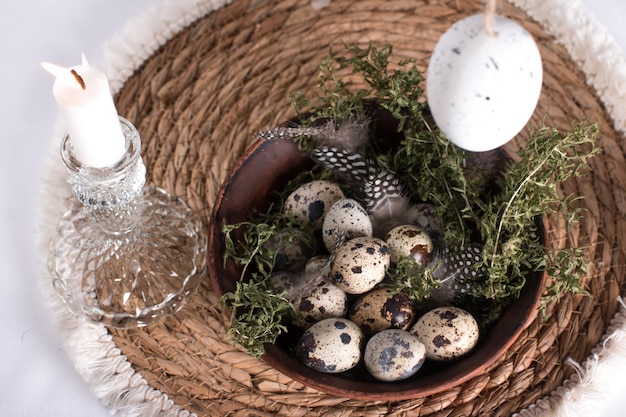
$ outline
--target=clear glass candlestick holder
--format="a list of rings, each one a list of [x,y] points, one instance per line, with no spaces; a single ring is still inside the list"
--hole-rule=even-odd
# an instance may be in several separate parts
[[[122,159],[110,167],[96,168],[82,166],[72,153],[71,138],[67,136],[62,140],[61,151],[62,159],[69,173],[68,182],[75,198],[71,208],[59,221],[56,238],[51,242],[49,265],[55,289],[73,313],[110,326],[125,328],[146,325],[162,317],[176,312],[195,291],[205,270],[207,238],[202,222],[184,201],[159,188],[145,185],[146,170],[140,155],[141,146],[138,132],[130,122],[120,117],[126,141],[126,152]]]

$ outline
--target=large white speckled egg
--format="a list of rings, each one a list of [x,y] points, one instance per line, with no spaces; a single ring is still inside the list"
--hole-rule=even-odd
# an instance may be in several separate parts
[[[391,249],[391,262],[398,262],[403,257],[412,257],[421,265],[425,265],[428,261],[433,250],[434,246],[431,238],[424,230],[417,226],[411,225],[401,225],[394,228],[387,233],[384,239]]]
[[[438,307],[422,315],[410,330],[425,346],[427,358],[436,361],[450,361],[462,357],[471,351],[477,343],[479,338],[479,330],[477,322],[469,312],[460,308],[451,307]]]
[[[327,373],[337,373],[346,371],[357,365],[361,358],[361,353],[365,338],[360,328],[352,322],[343,318],[330,318],[321,321],[308,328],[298,340],[295,350],[296,357],[306,365],[316,370]]]
[[[358,237],[365,236],[372,236],[373,228],[371,221],[367,212],[357,201],[349,198],[343,198],[336,201],[327,212],[322,225],[322,237],[324,245],[329,252],[332,252],[341,236],[348,240]]]
[[[298,224],[312,227],[319,230],[321,228],[325,215],[335,201],[344,198],[344,194],[339,185],[329,181],[323,180],[316,180],[301,185],[289,195],[285,201],[283,210],[286,214],[291,215]]]
[[[387,244],[383,240],[373,237],[358,237],[341,244],[335,253],[331,263],[330,278],[336,285],[348,294],[362,294],[372,289],[377,284],[383,280],[387,269],[390,264],[390,250]]]
[[[376,379],[387,382],[404,380],[414,375],[422,366],[426,358],[426,350],[424,346],[417,337],[407,331],[396,329],[389,329],[380,332],[371,337],[366,345],[364,353],[364,362],[367,370]]]
[[[460,20],[448,29],[439,40],[429,62],[426,87],[429,107],[437,125],[450,141],[466,150],[478,152],[495,149],[507,142],[520,132],[528,122],[536,107],[541,91],[543,75],[542,62],[539,50],[531,34],[518,24],[502,16],[494,16],[491,25],[497,35],[491,37],[485,29],[484,14],[476,14]]]

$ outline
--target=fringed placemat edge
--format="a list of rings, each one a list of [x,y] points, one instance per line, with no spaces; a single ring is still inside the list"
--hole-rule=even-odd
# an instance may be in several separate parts
[[[550,395],[540,399],[534,404],[514,415],[519,417],[578,416],[585,416],[598,415],[606,409],[607,398],[611,395],[615,395],[620,387],[613,384],[617,375],[623,375],[626,370],[626,305],[620,296],[619,301],[620,307],[599,344],[592,351],[590,355],[583,363],[579,364],[570,358],[564,363],[573,367],[576,372]]]
[[[103,325],[91,323],[76,317],[67,310],[52,287],[47,268],[44,261],[40,283],[50,311],[62,337],[65,350],[78,372],[87,383],[94,394],[115,416],[185,416],[194,415],[175,403],[164,393],[151,387],[143,377],[135,371],[117,347]],[[626,58],[615,41],[578,0],[507,0],[525,11],[562,45],[585,74],[587,81],[604,104],[617,130],[626,134],[626,108],[621,107],[626,91]],[[127,23],[106,45],[106,69],[113,91],[118,92],[130,76],[156,51],[174,35],[199,18],[228,4],[233,0],[165,0]],[[568,362],[578,371],[557,390],[516,414],[522,417],[568,415],[588,415],[590,409],[596,414],[604,407],[611,388],[606,386],[607,376],[626,368],[626,306],[620,298],[620,308],[599,344],[582,364]],[[55,226],[54,222],[66,209],[69,190],[65,182],[65,173],[58,159],[58,143],[62,129],[55,125],[53,139],[53,148],[47,164],[47,173],[40,196],[40,207],[45,207],[46,213],[40,213],[39,244],[44,260],[48,251],[48,243]],[[574,37],[573,30],[579,31]]]
[[[606,107],[616,129],[626,134],[626,109],[623,105],[626,99],[626,56],[615,40],[606,29],[579,0],[553,0],[549,1],[535,0],[506,0],[522,9],[534,20],[538,23],[561,44],[565,47],[572,59],[584,73],[588,84],[595,90],[596,94]]]

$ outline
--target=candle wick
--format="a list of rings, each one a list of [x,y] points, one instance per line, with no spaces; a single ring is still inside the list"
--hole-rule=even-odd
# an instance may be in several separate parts
[[[82,89],[84,90],[86,89],[86,85],[82,77],[73,69],[72,68],[71,73],[74,77]]]

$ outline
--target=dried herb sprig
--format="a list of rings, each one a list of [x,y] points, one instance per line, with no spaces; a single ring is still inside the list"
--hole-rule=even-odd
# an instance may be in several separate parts
[[[252,265],[256,266],[256,271],[263,276],[268,276],[271,272],[275,263],[276,251],[266,247],[265,244],[277,234],[278,225],[266,222],[243,222],[232,225],[224,224],[223,229],[227,256],[224,260],[224,265],[229,257],[235,264],[242,267],[240,279],[244,278],[248,272],[248,268]],[[236,245],[231,233],[239,229],[243,229],[243,241],[238,241]]]
[[[270,220],[280,218],[270,213],[276,213],[270,208],[265,221],[258,219],[254,222],[243,222],[231,225],[226,224],[222,227],[225,238],[225,262],[229,259],[241,267],[241,274],[234,292],[224,294],[220,300],[232,311],[227,335],[231,340],[243,346],[253,355],[260,356],[265,352],[264,343],[274,343],[279,335],[286,331],[285,316],[294,312],[294,305],[282,294],[277,294],[270,284],[271,274],[276,261],[277,249],[268,247],[267,243],[284,230],[295,230],[290,228],[284,229],[277,223]],[[232,235],[239,229],[243,230],[242,239],[236,242]],[[283,240],[290,241],[288,236]]]
[[[368,116],[368,105],[373,101],[381,108],[388,110],[398,122],[398,128],[404,138],[398,147],[383,153],[375,141],[365,144],[362,153],[399,178],[416,199],[432,203],[445,227],[441,239],[461,246],[478,236],[483,246],[483,264],[488,270],[487,278],[479,286],[478,296],[468,302],[476,304],[474,311],[484,311],[483,324],[490,322],[519,292],[529,271],[545,268],[552,279],[547,292],[547,297],[557,298],[565,291],[581,291],[580,278],[586,274],[587,263],[580,248],[571,248],[547,253],[539,238],[535,221],[538,215],[558,213],[566,218],[568,226],[580,218],[573,196],[559,196],[558,185],[573,176],[581,175],[587,167],[586,160],[598,152],[595,142],[599,127],[592,123],[576,123],[571,132],[563,133],[545,126],[533,131],[526,147],[520,150],[518,161],[509,165],[495,184],[467,167],[467,163],[474,155],[451,144],[435,126],[423,94],[423,76],[412,61],[403,61],[392,67],[389,61],[392,51],[390,44],[379,49],[370,44],[367,48],[349,47],[347,56],[337,56],[332,53],[320,65],[318,97],[310,98],[298,93],[293,95],[293,104],[302,124],[309,125],[330,120],[340,121],[350,117]],[[266,332],[271,335],[269,341],[284,329],[281,319],[292,306],[280,295],[265,293],[267,287],[241,284],[234,295],[224,297],[242,312],[232,325],[238,329],[231,332],[252,352],[263,352],[251,339]],[[430,290],[437,287],[427,271],[415,270],[415,262],[406,262],[389,271],[389,280],[410,293],[416,299],[424,299]],[[240,244],[250,256],[256,252],[257,238],[245,239]],[[259,282],[266,283],[271,261],[260,268]],[[313,144],[303,136],[299,143],[303,150],[309,150]],[[243,331],[245,326],[260,327],[253,331]],[[226,252],[236,250],[232,244]]]
[[[480,230],[484,248],[483,259],[489,270],[490,279],[482,294],[488,298],[499,298],[501,294],[511,294],[511,289],[519,290],[524,283],[524,271],[548,267],[553,275],[554,285],[564,289],[577,290],[579,279],[572,280],[572,272],[577,277],[586,272],[582,263],[578,271],[553,265],[545,262],[569,262],[567,255],[580,255],[573,249],[567,249],[553,257],[547,258],[536,232],[535,218],[544,214],[558,213],[565,218],[567,227],[571,228],[579,219],[580,209],[575,206],[575,196],[560,196],[557,186],[570,178],[584,175],[588,170],[587,160],[600,151],[594,144],[599,130],[596,124],[575,123],[571,132],[562,133],[556,128],[542,127],[532,132],[530,141],[518,153],[520,158],[518,162],[511,164],[505,175],[498,178],[498,187],[501,191],[493,195],[481,206]]]
[[[490,299],[516,297],[525,281],[524,277],[529,271],[547,267],[553,272],[568,271],[552,277],[555,287],[571,290],[577,288],[575,284],[586,272],[582,262],[574,279],[566,268],[555,268],[547,262],[565,258],[558,254],[547,256],[537,234],[535,219],[538,215],[558,213],[567,217],[569,227],[580,217],[572,196],[559,196],[557,186],[571,177],[581,175],[587,167],[586,161],[599,151],[595,144],[599,126],[593,123],[576,123],[570,132],[563,132],[543,126],[533,131],[527,145],[518,152],[518,162],[509,164],[495,184],[498,193],[485,192],[485,180],[466,168],[467,161],[476,156],[454,145],[436,128],[423,95],[423,76],[412,60],[404,60],[392,67],[389,60],[393,48],[388,44],[378,50],[371,42],[366,48],[349,47],[346,56],[338,57],[331,53],[320,67],[319,85],[320,97],[310,99],[300,94],[295,96],[294,105],[301,115],[306,108],[310,115],[306,122],[313,123],[319,119],[342,119],[355,112],[363,111],[365,102],[373,99],[377,105],[391,112],[398,121],[404,139],[397,148],[382,154],[374,147],[363,150],[383,167],[400,178],[409,193],[420,200],[432,203],[444,226],[442,241],[463,245],[478,231],[484,248],[483,261],[489,269],[489,278],[480,294]],[[350,69],[354,79],[364,82],[346,83],[338,76]],[[574,253],[574,249],[564,249],[565,253]],[[423,276],[414,275],[416,280],[424,280]]]
[[[379,158],[387,158],[389,169],[401,178],[410,193],[421,200],[430,202],[435,208],[436,214],[444,226],[443,240],[463,244],[468,241],[479,215],[476,211],[476,203],[483,191],[482,184],[467,177],[463,167],[468,153],[450,143],[437,129],[433,130],[424,116],[425,130],[410,129],[405,132],[405,138],[396,152]]]
[[[388,111],[398,122],[398,130],[404,137],[399,147],[382,153],[374,141],[362,152],[383,168],[401,178],[409,194],[423,201],[428,201],[433,204],[445,228],[444,234],[451,240],[464,241],[469,234],[466,224],[473,210],[472,204],[466,198],[470,193],[463,171],[463,162],[466,156],[466,152],[450,143],[435,126],[429,112],[423,89],[424,76],[412,60],[402,60],[392,67],[390,59],[394,48],[388,44],[379,49],[371,42],[366,49],[350,45],[345,56],[337,56],[331,51],[320,67],[318,87],[319,94],[312,99],[298,92],[292,95],[293,104],[302,124],[313,124],[320,120],[343,120],[355,115],[366,114],[366,103],[375,102],[379,107]],[[299,144],[304,151],[309,150],[311,145],[304,137]],[[351,82],[343,79],[349,71],[353,76]]]
[[[416,262],[414,258],[408,257],[401,257],[396,264],[389,268],[386,275],[386,280],[381,284],[392,289],[394,293],[403,292],[416,303],[421,303],[429,298],[433,289],[438,289],[441,282],[432,276],[433,269],[426,269]]]
[[[302,173],[287,183],[282,193],[273,193],[270,197],[273,203],[269,205],[266,213],[259,213],[257,218],[234,224],[223,224],[222,229],[225,242],[224,265],[229,259],[241,268],[241,273],[234,292],[224,294],[221,299],[231,312],[228,334],[230,339],[243,346],[256,357],[265,353],[264,344],[275,342],[277,337],[286,331],[285,316],[291,316],[295,311],[293,303],[282,294],[278,294],[271,286],[271,277],[277,260],[277,256],[280,246],[267,244],[280,235],[281,244],[287,246],[306,235],[313,240],[313,234],[310,230],[302,234],[300,227],[293,224],[293,219],[285,215],[279,207],[283,207],[286,196],[300,184],[313,178],[328,178],[328,174],[314,171]]]
[[[286,332],[285,317],[294,313],[293,304],[281,294],[277,294],[270,286],[267,278],[259,278],[259,274],[254,274],[249,282],[238,281],[234,292],[225,294],[222,299],[228,306],[232,313],[227,334],[229,338],[242,346],[255,356],[262,356],[265,352],[264,343],[273,344],[279,335]]]

